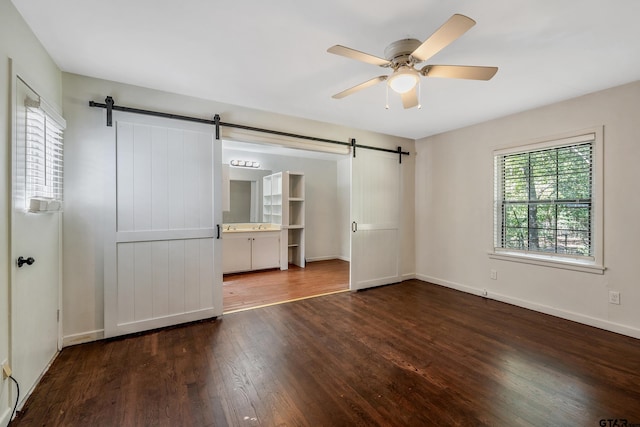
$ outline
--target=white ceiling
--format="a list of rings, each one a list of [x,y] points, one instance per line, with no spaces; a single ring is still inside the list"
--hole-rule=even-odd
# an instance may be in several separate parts
[[[254,108],[415,139],[562,100],[640,79],[640,0],[394,0],[328,0],[313,2],[294,0],[55,0],[12,0],[61,70]],[[390,100],[391,110],[385,110],[385,84],[381,84],[337,101],[330,96],[380,74],[388,74],[388,70],[327,53],[329,46],[340,44],[378,56],[384,56],[384,48],[393,41],[405,38],[425,39],[456,12],[477,20],[476,26],[427,62],[433,64],[487,65],[500,67],[497,75],[489,82],[430,78],[421,80],[421,109],[404,110],[397,95]]]

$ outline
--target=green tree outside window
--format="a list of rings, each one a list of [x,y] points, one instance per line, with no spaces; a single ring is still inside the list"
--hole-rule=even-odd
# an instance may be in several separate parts
[[[592,187],[593,142],[580,144],[499,156],[498,160],[501,188],[501,196],[500,200],[501,218],[497,246],[506,249],[579,256],[592,256],[591,226],[592,222]]]

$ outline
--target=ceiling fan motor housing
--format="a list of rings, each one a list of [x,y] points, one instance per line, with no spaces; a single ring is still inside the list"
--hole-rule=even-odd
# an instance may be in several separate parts
[[[385,58],[391,62],[392,68],[396,69],[401,66],[405,65],[409,65],[411,66],[416,63],[415,59],[411,57],[411,54],[423,43],[416,39],[403,39],[394,42],[387,46],[384,52]]]

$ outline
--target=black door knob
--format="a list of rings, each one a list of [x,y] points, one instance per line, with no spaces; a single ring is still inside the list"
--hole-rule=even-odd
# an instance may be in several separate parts
[[[35,259],[32,257],[24,258],[21,256],[20,256],[17,261],[17,264],[20,269],[24,264],[31,265],[35,262]]]

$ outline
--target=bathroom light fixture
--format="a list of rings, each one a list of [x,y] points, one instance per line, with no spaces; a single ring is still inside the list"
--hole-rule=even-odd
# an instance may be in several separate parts
[[[388,80],[388,84],[391,89],[400,94],[405,93],[413,89],[419,81],[419,75],[417,71],[411,67],[407,66],[400,66],[393,74]]]
[[[238,167],[258,168],[260,167],[260,163],[255,161],[239,160],[231,160],[230,163],[231,166]]]

